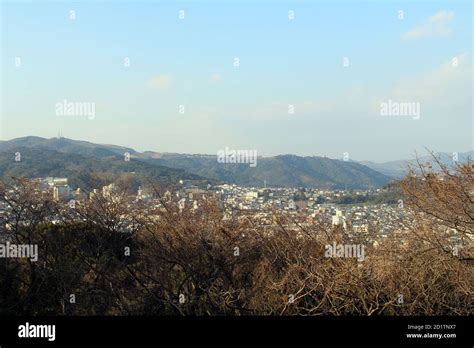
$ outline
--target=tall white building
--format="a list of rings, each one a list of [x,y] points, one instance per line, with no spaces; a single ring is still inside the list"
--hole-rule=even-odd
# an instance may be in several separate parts
[[[333,215],[332,218],[332,225],[342,225],[345,230],[346,228],[346,223],[345,219],[341,210],[336,209],[336,215]]]
[[[53,187],[53,198],[58,201],[69,200],[69,199],[71,195],[71,190],[69,186],[67,185],[58,185]]]

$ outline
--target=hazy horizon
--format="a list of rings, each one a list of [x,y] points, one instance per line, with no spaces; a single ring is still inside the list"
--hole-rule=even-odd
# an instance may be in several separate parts
[[[179,152],[171,151],[162,151],[150,149],[138,149],[132,146],[120,143],[106,143],[86,140],[84,139],[74,139],[62,135],[54,137],[47,137],[35,135],[28,135],[9,139],[0,139],[0,141],[10,141],[12,140],[30,137],[36,137],[49,140],[63,138],[68,140],[85,142],[107,146],[118,146],[132,149],[140,153],[149,152],[173,154],[189,155],[216,156],[216,153]],[[343,158],[332,157],[322,154],[304,155],[300,155],[292,153],[281,153],[268,156],[258,154],[258,157],[267,158],[278,156],[290,155],[294,155],[302,157],[325,157],[338,160],[343,160]],[[423,152],[413,153],[412,156],[408,156],[405,158],[401,158],[385,162],[413,160],[418,156],[420,158],[428,156],[431,156],[429,149],[423,149]],[[358,162],[386,163],[384,162],[371,161],[363,158],[351,158],[350,160]],[[458,152],[458,155],[470,155],[474,150],[464,151]],[[444,151],[432,151],[438,155],[441,153],[449,155],[451,153]],[[225,149],[219,149],[224,151]]]

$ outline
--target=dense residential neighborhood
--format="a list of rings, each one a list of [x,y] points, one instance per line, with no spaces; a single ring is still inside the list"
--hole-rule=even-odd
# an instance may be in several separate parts
[[[163,203],[168,202],[179,207],[180,212],[184,209],[199,212],[201,202],[206,199],[214,200],[222,211],[224,220],[234,218],[238,220],[251,218],[260,228],[270,227],[276,224],[275,214],[282,214],[294,221],[298,221],[298,226],[309,226],[321,223],[330,224],[334,227],[340,226],[348,237],[375,246],[390,235],[395,236],[400,235],[400,242],[403,243],[404,234],[408,232],[410,220],[407,216],[402,196],[387,189],[355,190],[335,190],[304,188],[274,188],[270,187],[260,188],[239,186],[235,184],[208,185],[204,188],[198,187],[181,179],[174,191],[166,190],[161,196],[152,190],[140,187],[133,193],[119,199],[126,199],[128,207],[139,205],[150,218],[158,211],[164,211]],[[57,177],[33,178],[38,190],[63,205],[63,210],[68,211],[88,200],[92,200],[99,196],[114,201],[120,188],[114,183],[93,189],[88,192],[79,188],[72,189],[68,183],[68,178]],[[7,204],[0,201],[0,217],[9,209]],[[455,230],[451,230],[453,244],[461,243]],[[60,223],[59,219],[52,218],[51,223]],[[127,226],[132,225],[130,220],[122,226]],[[1,228],[9,229],[8,223]]]

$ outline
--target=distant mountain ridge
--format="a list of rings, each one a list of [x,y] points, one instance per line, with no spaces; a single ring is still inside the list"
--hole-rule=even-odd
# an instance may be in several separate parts
[[[133,154],[137,153],[134,149],[122,146],[98,144],[85,141],[75,140],[64,138],[50,138],[50,139],[34,136],[29,136],[25,137],[17,138],[10,140],[0,142],[0,151],[10,150],[19,147],[39,147],[65,153],[73,153],[83,155],[90,155],[100,157],[122,155],[126,152]]]
[[[409,167],[414,168],[418,167],[417,159],[415,158],[408,160],[400,160],[381,163],[376,163],[368,161],[361,161],[357,162],[388,176],[395,178],[403,178],[407,173]],[[453,159],[453,153],[440,152],[432,154],[438,159],[440,163],[448,167],[452,167],[455,163]],[[461,164],[474,159],[474,150],[462,153],[457,153],[457,162]],[[433,156],[419,156],[418,161],[421,164],[430,163],[436,170],[439,167],[436,162]]]
[[[222,164],[217,162],[216,156],[208,155],[192,155],[162,154],[161,158],[146,158],[145,161],[175,168],[180,168],[195,174],[206,177],[246,186],[261,186],[290,187],[314,187],[338,189],[351,188],[370,188],[381,187],[390,181],[389,177],[358,163],[354,163],[320,157],[303,157],[292,155],[282,155],[271,157],[258,158],[256,167],[252,168],[249,164]]]
[[[51,148],[40,146],[36,143],[20,142],[13,145],[0,142],[0,177],[8,178],[13,177],[68,177],[70,185],[89,189],[95,188],[91,181],[92,177],[98,174],[112,178],[117,178],[127,174],[132,180],[132,184],[136,188],[140,185],[146,184],[148,180],[162,184],[173,184],[181,180],[191,181],[201,185],[216,182],[187,172],[181,169],[172,168],[151,164],[141,161],[125,161],[123,155],[116,154],[101,147],[87,151],[79,149],[78,153],[72,152],[76,148],[66,147],[67,151],[56,151]],[[20,161],[15,161],[16,152],[21,155]]]
[[[130,153],[131,160],[141,173],[155,177],[165,176],[193,178],[197,180],[207,179],[247,186],[263,187],[264,185],[276,187],[310,187],[334,189],[357,189],[378,188],[388,183],[392,178],[360,163],[315,156],[307,157],[292,155],[282,155],[271,157],[259,157],[255,168],[245,164],[218,163],[216,155],[198,155],[162,153],[150,151],[140,152],[128,147],[100,144],[64,138],[54,138],[48,139],[32,136],[0,142],[0,175],[13,172],[19,175],[26,173],[30,175],[52,173],[56,172],[67,173],[72,161],[86,163],[89,170],[113,171],[130,170],[130,164],[123,163],[123,157],[126,152]],[[10,155],[20,148],[35,151],[36,155],[41,155],[42,160],[29,163],[32,167],[14,170]],[[47,170],[54,163],[55,169]],[[63,156],[67,154],[75,156]]]

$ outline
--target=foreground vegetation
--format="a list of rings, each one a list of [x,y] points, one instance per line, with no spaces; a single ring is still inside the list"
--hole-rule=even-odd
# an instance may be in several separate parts
[[[68,209],[37,189],[33,183],[25,179],[16,179],[13,184],[0,183],[0,200],[10,207],[2,218],[2,234],[16,244],[38,244],[39,257],[37,262],[19,258],[0,259],[0,315],[332,315],[468,315],[473,313],[474,277],[472,242],[474,228],[474,183],[472,169],[468,163],[451,172],[445,168],[442,175],[436,175],[423,169],[416,177],[413,172],[398,184],[406,198],[407,232],[396,233],[377,245],[366,245],[364,262],[351,258],[326,258],[324,253],[326,244],[359,242],[340,229],[323,222],[308,226],[297,221],[290,221],[276,211],[273,226],[262,227],[250,219],[223,219],[223,213],[213,199],[200,200],[198,209],[179,209],[175,201],[165,199],[160,188],[155,187],[155,195],[162,197],[162,207],[150,208],[139,202],[128,204],[126,187],[111,198],[98,194],[95,198]],[[453,245],[453,233],[458,236],[457,246]]]

